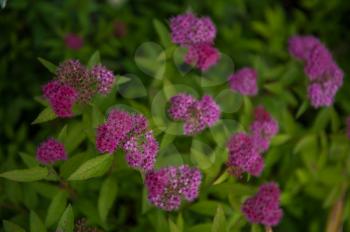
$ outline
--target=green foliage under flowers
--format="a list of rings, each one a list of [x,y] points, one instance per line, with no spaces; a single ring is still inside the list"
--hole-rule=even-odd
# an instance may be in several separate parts
[[[240,211],[241,203],[256,192],[259,185],[268,181],[277,181],[282,191],[281,200],[284,216],[280,224],[272,230],[287,232],[302,231],[323,232],[334,218],[330,216],[337,205],[341,206],[342,212],[340,220],[344,231],[350,231],[350,202],[349,198],[350,170],[350,148],[345,128],[345,118],[350,112],[350,100],[348,73],[350,34],[348,30],[350,3],[341,0],[329,1],[300,0],[296,1],[251,0],[157,1],[112,0],[106,1],[31,1],[12,0],[5,5],[1,0],[0,21],[1,34],[0,87],[0,139],[0,217],[3,221],[0,231],[9,232],[72,231],[77,220],[84,218],[89,227],[97,227],[96,231],[154,231],[158,232],[265,231],[262,226],[249,224]],[[204,175],[199,198],[192,203],[184,203],[178,212],[167,213],[149,204],[141,173],[129,168],[121,151],[109,156],[98,154],[95,147],[95,129],[103,120],[111,107],[119,107],[142,113],[149,119],[160,146],[156,167],[185,164],[198,167]],[[117,74],[117,84],[109,96],[96,96],[88,106],[74,108],[75,117],[67,120],[58,119],[41,95],[40,86],[52,78],[58,63],[69,58],[79,59],[88,66],[103,63]],[[288,37],[298,33],[316,35],[327,45],[345,74],[344,83],[333,106],[316,110],[310,107],[306,97],[305,77],[302,64],[289,57],[287,46]],[[263,104],[279,122],[281,132],[273,138],[270,149],[264,154],[265,166],[262,176],[258,178],[247,176],[237,179],[224,172],[227,153],[225,146],[230,134],[247,128],[251,120],[253,106]],[[190,9],[197,14],[210,16],[216,25],[218,33],[215,45],[223,54],[218,65],[204,75],[182,64],[183,51],[171,43],[168,28],[168,18]],[[223,111],[220,122],[213,127],[194,137],[181,137],[181,125],[169,120],[166,114],[168,98],[184,90],[199,96],[206,92],[214,97]],[[258,70],[259,97],[247,98],[228,90],[227,76],[241,66],[251,66]],[[40,165],[35,158],[35,147],[49,135],[63,142],[68,153],[68,160],[48,167]],[[67,48],[64,43],[64,36],[71,31],[84,37],[84,46],[78,51]],[[125,23],[127,30],[123,36],[115,36],[114,25],[116,21]]]

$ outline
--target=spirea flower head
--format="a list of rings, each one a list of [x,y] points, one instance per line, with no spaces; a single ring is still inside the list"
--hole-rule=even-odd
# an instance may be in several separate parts
[[[276,120],[272,118],[270,114],[261,106],[255,108],[254,114],[255,112],[255,118],[250,128],[252,136],[253,143],[255,147],[259,152],[263,152],[267,150],[269,146],[271,138],[274,136],[278,133],[279,127],[279,126]]]
[[[239,176],[244,172],[246,172],[254,176],[259,176],[262,171],[264,166],[264,162],[262,158],[254,146],[252,138],[248,135],[244,133],[240,132],[233,135],[229,141],[227,146],[229,154],[227,164],[230,173],[234,175]]]
[[[64,148],[64,145],[58,141],[52,138],[50,138],[45,141],[41,143],[38,147],[36,151],[36,157],[39,162],[43,164],[52,164],[60,160],[66,160],[67,158],[67,154]]]
[[[343,72],[334,61],[330,53],[323,45],[319,45],[314,48],[310,56],[310,59],[306,62],[305,71],[310,81],[308,89],[308,94],[311,104],[316,108],[323,106],[329,106],[334,103],[334,98],[338,90],[343,84]]]
[[[113,72],[108,69],[104,66],[100,64],[98,64],[93,67],[91,71],[92,75],[97,79],[97,90],[100,94],[105,95],[107,95],[111,90],[115,81],[115,78]]]
[[[196,100],[193,96],[183,93],[181,93],[177,95],[172,97],[170,100],[170,107],[168,111],[168,112],[170,116],[173,120],[185,120],[190,116],[188,115],[189,111],[188,110],[190,106],[192,106]]]
[[[250,68],[246,67],[239,70],[235,73],[230,76],[229,78],[229,82],[231,89],[238,92],[243,95],[250,96],[254,96],[256,95],[258,91],[257,82],[257,75],[256,71],[252,68]]]
[[[216,35],[216,28],[215,26],[209,17],[205,17],[199,18],[195,17],[192,13],[187,13],[185,14],[176,16],[170,19],[170,25],[172,41],[177,44],[183,45],[205,43],[213,43]]]
[[[304,61],[308,60],[312,49],[317,45],[321,44],[321,42],[316,37],[312,36],[302,36],[296,35],[298,36],[293,36],[289,39],[288,43],[289,53],[295,57],[296,58]]]
[[[65,45],[69,48],[73,50],[78,50],[83,47],[84,42],[82,37],[78,35],[73,33],[68,33],[64,38]]]
[[[125,142],[126,138],[129,133],[133,128],[133,117],[127,112],[122,111],[117,109],[114,109],[109,112],[109,114],[105,124],[100,125],[97,129],[96,140],[96,144],[97,150],[101,153],[113,153],[121,143]]]
[[[220,115],[220,107],[216,103],[211,96],[203,96],[201,100],[197,100],[189,94],[181,93],[172,97],[170,101],[169,116],[174,120],[180,120],[184,121],[184,133],[187,135],[192,135],[203,131],[206,127],[210,127],[216,123],[219,119]]]
[[[157,171],[155,170],[150,171],[146,174],[145,183],[148,190],[148,197],[149,201],[157,207],[163,209],[167,211],[172,211],[180,208],[181,200],[184,199],[191,202],[197,198],[199,193],[199,189],[201,182],[201,174],[199,170],[195,168],[191,168],[187,165],[183,165],[179,167],[171,167],[163,168]]]
[[[276,183],[270,182],[272,183],[267,183],[260,186],[258,193],[252,197],[247,199],[244,203],[242,207],[242,211],[245,216],[250,223],[257,223],[262,224],[266,226],[274,226],[278,224],[283,216],[283,212],[279,206],[280,196],[280,189]]]
[[[79,94],[78,98],[79,102],[86,103],[90,101],[92,97],[96,94],[97,90],[97,79],[93,76],[89,70],[77,60],[67,60],[62,63],[58,66],[56,75],[58,80],[62,83],[66,84],[72,87],[77,90]]]
[[[50,82],[43,86],[42,90],[45,98],[48,99],[49,102],[53,110],[57,116],[63,118],[72,117],[73,115],[72,108],[76,101],[77,101],[78,95],[77,91],[73,88],[66,84],[63,84],[58,81],[54,80],[55,81],[50,81]]]
[[[211,67],[217,63],[220,57],[220,55],[219,51],[210,44],[208,43],[204,43],[202,44],[198,44],[190,45],[186,54],[185,59],[185,63],[192,65],[193,65],[202,71],[206,71]]]
[[[132,136],[123,146],[123,148],[126,153],[126,159],[129,165],[134,168],[146,171],[152,170],[154,166],[159,147],[158,148],[158,143],[154,137],[152,130],[144,134]]]

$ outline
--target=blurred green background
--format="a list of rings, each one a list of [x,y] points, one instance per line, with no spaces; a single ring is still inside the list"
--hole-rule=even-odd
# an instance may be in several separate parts
[[[213,0],[161,1],[139,0],[80,1],[8,0],[6,7],[0,11],[0,172],[26,167],[23,152],[33,157],[36,145],[46,136],[57,133],[62,124],[55,122],[51,125],[30,125],[42,108],[33,98],[41,94],[41,85],[52,78],[50,74],[40,63],[37,58],[42,57],[56,64],[67,58],[78,58],[85,64],[96,50],[100,51],[102,62],[117,74],[133,73],[138,76],[147,89],[150,84],[149,78],[135,63],[135,53],[141,44],[148,41],[160,42],[152,20],[157,19],[166,25],[170,17],[191,10],[197,14],[210,16],[217,27],[216,47],[232,59],[236,68],[253,65],[259,72],[259,86],[263,89],[261,98],[254,100],[254,104],[263,103],[281,123],[281,135],[274,141],[274,145],[266,155],[266,170],[260,180],[250,180],[253,184],[275,179],[283,189],[282,206],[286,215],[275,231],[325,231],[328,215],[334,205],[347,191],[349,183],[349,148],[345,133],[344,119],[350,112],[349,71],[350,55],[350,0]],[[208,188],[201,196],[201,200],[189,210],[183,210],[181,214],[168,214],[152,208],[148,213],[144,213],[144,201],[141,178],[129,169],[116,173],[118,181],[117,199],[109,215],[107,224],[98,219],[95,202],[101,185],[101,178],[78,184],[75,188],[84,193],[76,203],[77,218],[86,218],[88,223],[105,231],[169,231],[169,218],[180,225],[182,216],[185,222],[184,231],[209,231],[216,208],[216,202],[222,202],[231,231],[260,231],[259,227],[250,228],[241,216],[235,215],[235,195],[240,199],[255,189],[233,180]],[[318,110],[302,107],[305,100],[305,89],[302,65],[289,56],[287,48],[288,37],[295,34],[312,34],[320,38],[329,48],[345,74],[344,84],[337,97],[334,107]],[[27,229],[30,210],[35,210],[43,219],[55,191],[60,187],[46,183],[22,184],[0,179],[0,218],[12,221]],[[84,40],[81,49],[70,49],[65,43],[65,36],[71,33],[78,35]],[[349,194],[342,203],[344,223],[343,231],[350,231],[350,205]],[[134,104],[149,108],[145,99],[137,99]],[[302,117],[296,117],[299,111]]]

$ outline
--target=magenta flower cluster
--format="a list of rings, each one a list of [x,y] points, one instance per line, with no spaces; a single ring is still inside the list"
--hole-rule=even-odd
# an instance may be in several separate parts
[[[152,131],[148,129],[148,124],[147,120],[143,115],[135,114],[131,114],[127,112],[115,109],[113,109],[109,114],[106,122],[101,125],[97,128],[96,143],[97,150],[101,153],[113,153],[119,148],[123,149],[126,154],[126,159],[129,165],[134,168],[147,171],[153,169],[158,151],[158,144],[153,135]]]
[[[278,124],[262,106],[260,106],[255,109],[255,117],[250,127],[250,135],[241,132],[234,134],[229,141],[227,146],[229,154],[227,163],[228,171],[232,174],[236,176],[240,176],[244,171],[254,176],[259,176],[264,168],[264,162],[261,153],[266,151],[268,148],[272,137],[278,133]]]
[[[64,40],[65,45],[69,48],[73,50],[78,50],[82,48],[84,44],[84,41],[82,37],[74,33],[69,33],[65,35]]]
[[[112,71],[101,65],[96,65],[90,70],[88,69],[77,60],[67,60],[58,66],[55,79],[43,86],[43,94],[58,117],[64,118],[73,116],[73,111],[72,111],[74,104],[78,103],[87,104],[97,92],[104,95],[108,94],[111,90],[115,81],[115,79]]]
[[[64,145],[58,141],[52,138],[50,138],[38,145],[36,152],[36,157],[39,162],[46,165],[47,164],[52,164],[60,160],[66,160],[67,158],[67,154],[65,150]]]
[[[241,210],[248,220],[249,222],[262,224],[266,226],[273,226],[277,225],[280,221],[283,215],[283,213],[279,206],[280,202],[280,190],[277,184],[273,182],[269,182],[260,186],[259,190],[256,195],[248,199],[244,202]]]
[[[257,73],[253,68],[245,67],[233,74],[229,77],[229,81],[230,87],[233,91],[236,91],[243,95],[248,96],[254,96],[258,93],[257,80]]]
[[[192,64],[198,68],[202,71],[206,71],[211,67],[216,64],[220,57],[218,50],[213,46],[216,35],[216,28],[212,21],[209,17],[205,17],[199,18],[191,13],[187,13],[185,14],[176,16],[170,19],[170,25],[172,41],[175,43],[188,49],[187,53],[185,57],[185,62],[188,64]]]
[[[308,95],[312,106],[316,108],[333,104],[336,93],[343,83],[343,72],[336,63],[328,49],[316,38],[312,36],[294,36],[289,39],[289,52],[295,57],[305,62],[305,66],[304,70],[309,80]]]
[[[151,203],[158,207],[167,211],[170,211],[178,209],[181,203],[181,200],[184,199],[190,202],[197,198],[201,181],[201,175],[200,171],[195,168],[191,168],[187,165],[183,165],[178,167],[171,167],[163,168],[159,170],[155,171],[151,171],[146,174],[145,181],[146,186],[148,190],[148,198]]]
[[[212,97],[207,95],[203,96],[201,100],[196,100],[193,96],[183,93],[173,96],[170,100],[170,106],[168,112],[170,116],[173,120],[180,121],[184,121],[183,131],[185,135],[193,135],[199,133],[205,129],[205,128],[213,126],[220,118],[220,108],[217,104]]]

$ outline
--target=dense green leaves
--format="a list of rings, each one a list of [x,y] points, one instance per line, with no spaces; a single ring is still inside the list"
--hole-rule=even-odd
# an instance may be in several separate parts
[[[107,154],[105,155],[101,155],[85,162],[67,179],[72,180],[84,180],[95,177],[102,176],[108,170],[112,163],[114,157],[111,155]]]
[[[5,172],[0,174],[0,178],[1,177],[11,180],[21,182],[28,182],[41,180],[48,176],[48,169],[45,167],[33,167],[35,168],[26,169],[16,170]]]

